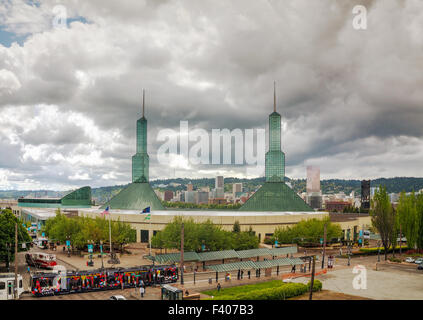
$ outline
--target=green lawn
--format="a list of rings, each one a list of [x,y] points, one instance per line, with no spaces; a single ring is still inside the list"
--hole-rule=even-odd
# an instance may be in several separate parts
[[[271,280],[273,281],[262,282],[255,284],[238,286],[225,288],[225,283],[221,283],[222,287],[219,293],[217,289],[204,291],[202,293],[207,295],[216,297],[225,296],[234,296],[239,294],[242,293],[265,289],[278,287],[284,284],[282,280]]]

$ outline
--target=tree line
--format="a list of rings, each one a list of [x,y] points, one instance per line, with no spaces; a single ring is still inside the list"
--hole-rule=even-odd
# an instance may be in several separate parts
[[[188,219],[184,219],[181,217],[175,217],[172,222],[168,223],[164,229],[156,233],[152,238],[151,243],[153,248],[180,249],[181,243],[181,233],[182,223],[184,223],[184,250],[189,251],[213,251],[228,250],[232,249],[237,250],[242,250],[258,248],[259,244],[259,239],[251,229],[247,231],[241,231],[239,222],[235,222],[232,231],[224,231],[221,226],[213,224],[210,220],[200,223],[196,223],[192,218]]]
[[[63,243],[70,239],[71,246],[80,250],[85,248],[88,243],[98,244],[102,241],[105,243],[109,243],[109,223],[108,219],[101,217],[96,217],[95,219],[87,217],[74,217],[68,218],[58,209],[55,217],[47,220],[43,229],[49,239]],[[127,243],[136,242],[136,230],[131,228],[129,224],[119,220],[117,221],[111,221],[111,238],[113,243],[122,245]]]
[[[4,210],[0,210],[0,262],[5,262],[8,269],[9,263],[14,261],[15,257],[15,226],[17,222],[18,228],[18,251],[26,251],[32,241],[23,222],[14,215],[10,209],[6,209]],[[21,246],[24,242],[26,246]]]
[[[397,245],[397,239],[403,235],[407,240],[407,244],[408,248],[423,249],[423,194],[416,195],[413,191],[409,196],[405,192],[401,192],[398,204],[396,209],[392,206],[385,186],[380,186],[375,192],[374,196],[371,202],[371,208],[370,212],[372,219],[372,223],[374,227],[380,235],[382,244],[385,250],[385,261],[387,258],[387,251],[392,245],[393,251],[394,256]]]
[[[339,224],[333,223],[330,221],[329,217],[323,219],[319,219],[313,218],[314,219],[303,220],[299,222],[295,225],[291,227],[280,227],[276,228],[273,238],[273,244],[275,239],[282,244],[288,244],[295,243],[299,244],[310,243],[319,243],[321,238],[323,238],[324,234],[324,227],[326,223],[326,235],[327,241],[334,238],[342,238],[342,230]]]

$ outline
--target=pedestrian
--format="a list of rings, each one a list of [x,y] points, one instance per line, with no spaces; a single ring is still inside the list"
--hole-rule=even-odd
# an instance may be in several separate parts
[[[244,271],[242,269],[241,271],[241,279],[243,279],[243,275]]]
[[[217,289],[219,293],[221,289],[221,286],[220,281],[217,285]]]
[[[140,293],[142,299],[144,297],[145,289],[142,285],[140,288]]]
[[[189,296],[189,292],[186,288],[185,295],[188,296]]]
[[[340,248],[340,256],[342,256],[342,248]]]

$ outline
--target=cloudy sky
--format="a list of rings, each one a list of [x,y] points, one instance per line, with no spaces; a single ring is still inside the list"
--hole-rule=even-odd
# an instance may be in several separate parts
[[[423,0],[343,0],[235,0],[231,1],[103,0],[48,0],[42,1],[0,0],[0,189],[47,189],[62,190],[85,185],[94,187],[128,183],[131,178],[131,157],[135,152],[136,119],[141,116],[142,88],[146,88],[146,115],[149,127],[150,178],[183,177],[211,177],[217,174],[241,177],[249,176],[245,165],[195,165],[178,156],[168,166],[157,162],[157,151],[163,142],[158,141],[158,132],[164,129],[179,130],[180,120],[188,120],[190,128],[215,129],[249,129],[266,128],[267,118],[273,107],[273,80],[277,82],[277,106],[283,121],[282,147],[286,155],[286,175],[295,178],[305,178],[307,164],[320,166],[322,179],[333,178],[353,179],[404,176],[422,177],[423,147]],[[367,8],[367,30],[355,30],[353,8],[360,3]]]

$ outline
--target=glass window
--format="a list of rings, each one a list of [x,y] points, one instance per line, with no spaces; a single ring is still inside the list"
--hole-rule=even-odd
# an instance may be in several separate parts
[[[0,290],[4,290],[5,288],[5,282],[0,282]]]
[[[19,288],[22,288],[23,284],[21,279],[19,282]]]

